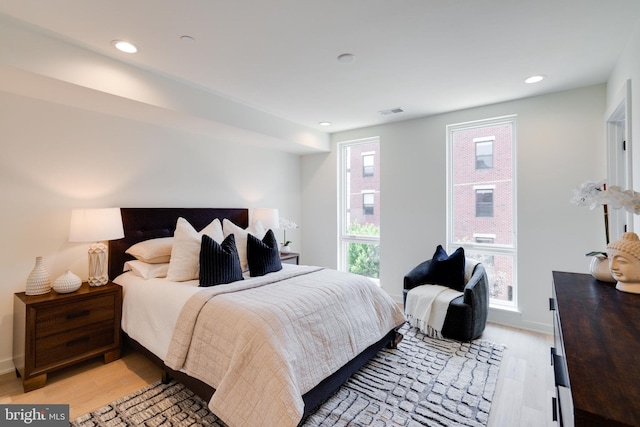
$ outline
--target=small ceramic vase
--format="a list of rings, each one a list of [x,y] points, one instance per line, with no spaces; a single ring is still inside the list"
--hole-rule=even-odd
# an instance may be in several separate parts
[[[27,295],[39,295],[48,293],[51,289],[51,280],[48,273],[44,267],[42,257],[38,255],[34,268],[27,277],[25,293]]]
[[[602,255],[592,256],[590,267],[590,272],[592,276],[598,280],[611,283],[616,283],[617,281],[612,275],[609,266],[609,260],[606,256]]]
[[[291,250],[289,245],[281,245],[280,250],[281,253],[286,254],[290,253]]]
[[[81,279],[76,275],[69,270],[66,271],[66,272],[57,278],[54,282],[52,286],[55,291],[59,293],[68,293],[73,292],[79,289],[81,285]]]

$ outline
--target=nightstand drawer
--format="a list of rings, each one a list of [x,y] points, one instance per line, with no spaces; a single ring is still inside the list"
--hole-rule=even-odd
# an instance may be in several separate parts
[[[46,365],[50,365],[68,359],[71,354],[78,355],[88,353],[106,346],[111,346],[115,344],[114,327],[112,322],[105,322],[87,327],[82,327],[46,337],[37,341],[35,352],[35,367],[40,368]]]
[[[41,338],[61,332],[68,331],[77,327],[84,326],[113,319],[114,317],[116,299],[114,295],[105,295],[99,297],[77,301],[38,310],[36,318],[36,337]]]

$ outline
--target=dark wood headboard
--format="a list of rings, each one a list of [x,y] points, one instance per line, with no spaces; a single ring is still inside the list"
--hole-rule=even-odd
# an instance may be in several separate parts
[[[242,228],[248,227],[248,209],[240,208],[221,209],[213,208],[121,208],[124,232],[125,238],[109,241],[109,278],[113,279],[122,273],[125,262],[134,258],[124,252],[135,243],[153,238],[173,236],[178,218],[183,216],[198,232],[216,218],[222,220],[226,218]]]

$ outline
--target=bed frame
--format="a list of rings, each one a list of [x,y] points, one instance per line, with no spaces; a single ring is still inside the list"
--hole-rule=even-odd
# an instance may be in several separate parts
[[[152,238],[173,236],[178,217],[183,217],[199,231],[216,218],[229,220],[243,228],[248,227],[248,209],[184,208],[121,208],[125,238],[109,242],[109,277],[113,279],[123,271],[124,262],[133,258],[124,252],[133,244]],[[302,396],[305,405],[304,416],[310,414],[338,389],[350,376],[363,366],[384,347],[394,348],[401,338],[394,328],[379,341],[372,345],[314,388]],[[215,390],[205,383],[182,372],[171,369],[164,364],[162,360],[124,333],[125,343],[142,352],[162,369],[162,381],[166,383],[173,378],[182,383],[208,402]]]

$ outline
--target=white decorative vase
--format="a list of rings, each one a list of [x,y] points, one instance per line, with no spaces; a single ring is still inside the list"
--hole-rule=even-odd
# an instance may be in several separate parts
[[[606,256],[602,255],[592,256],[590,267],[590,272],[592,276],[598,280],[612,283],[616,283],[617,281],[612,275],[609,266],[609,260]]]
[[[54,282],[52,286],[55,291],[59,293],[68,293],[73,292],[79,289],[82,283],[80,278],[69,270],[66,271],[66,272],[57,278]]]
[[[280,252],[284,254],[286,254],[290,253],[291,250],[289,245],[282,245],[280,248]]]
[[[27,295],[39,295],[48,293],[51,289],[51,279],[43,264],[42,257],[38,255],[34,268],[27,277],[25,293]]]

